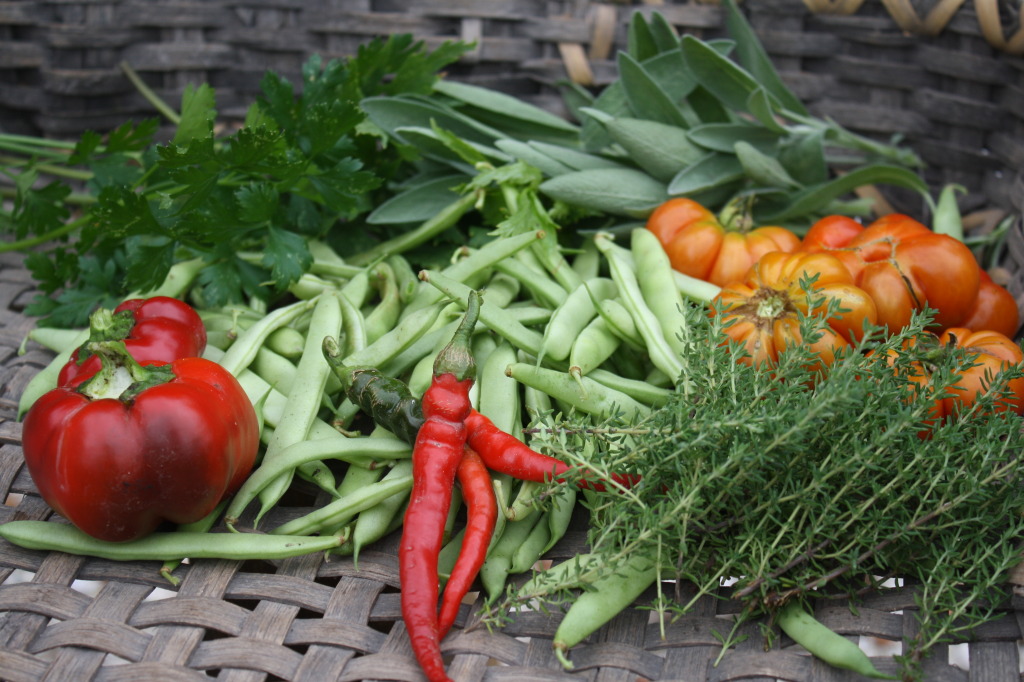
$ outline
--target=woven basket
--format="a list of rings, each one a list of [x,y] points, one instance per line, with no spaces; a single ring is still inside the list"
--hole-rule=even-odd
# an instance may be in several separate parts
[[[431,44],[453,39],[477,40],[476,48],[450,70],[451,77],[495,88],[561,112],[557,83],[566,78],[597,88],[614,78],[615,51],[623,45],[630,13],[659,10],[681,31],[708,37],[724,35],[721,10],[713,4],[675,3],[635,5],[529,0],[342,0],[122,1],[0,1],[0,129],[65,138],[88,128],[105,131],[132,117],[151,117],[151,108],[124,76],[119,64],[125,60],[165,99],[175,103],[187,83],[210,82],[217,90],[222,119],[237,117],[256,94],[263,70],[273,69],[295,80],[307,55],[343,56],[378,32],[410,32]],[[317,555],[277,562],[198,561],[177,569],[180,585],[172,589],[151,562],[122,563],[19,549],[0,540],[0,680],[272,679],[305,680],[421,679],[401,620],[395,536],[363,552],[357,569],[348,558],[325,562]],[[879,139],[901,136],[927,160],[926,178],[935,189],[953,181],[969,189],[961,204],[974,231],[988,230],[1008,216],[1016,220],[1001,258],[999,277],[1024,305],[1024,235],[1020,226],[1024,187],[1024,61],[986,38],[973,3],[960,1],[935,36],[911,33],[895,19],[896,0],[808,2],[797,0],[746,0],[746,13],[784,77],[812,111]],[[759,622],[745,625],[747,638],[721,656],[720,638],[739,605],[723,595],[705,598],[667,629],[664,639],[643,608],[628,609],[572,653],[576,671],[566,673],[552,655],[551,641],[558,619],[538,613],[521,613],[502,631],[490,633],[476,623],[481,602],[466,607],[443,647],[456,680],[773,680],[851,680],[856,678],[802,654],[783,636],[766,652]],[[20,255],[0,257],[0,492],[6,500],[0,520],[50,517],[23,466],[15,403],[30,378],[53,356],[35,345],[16,351],[33,322],[21,313],[34,291]],[[999,617],[952,647],[940,646],[925,664],[926,680],[1020,680],[1024,596],[1009,589]],[[881,638],[896,646],[915,635],[914,587],[904,585],[865,598],[855,617],[848,608],[820,608],[816,616],[832,629],[851,637]],[[581,517],[548,558],[568,558],[584,548],[586,519]],[[277,523],[318,503],[316,493],[297,484]],[[914,212],[922,209],[906,196],[882,188],[885,201]],[[914,3],[918,17],[941,3]],[[880,669],[894,671],[891,661],[877,658]],[[1007,14],[1006,36],[1018,28]]]

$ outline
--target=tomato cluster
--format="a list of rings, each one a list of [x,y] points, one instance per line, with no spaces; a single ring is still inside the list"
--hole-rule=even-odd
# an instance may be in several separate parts
[[[775,363],[783,349],[803,342],[800,320],[812,313],[826,318],[826,327],[810,345],[818,361],[813,370],[823,371],[841,351],[861,339],[869,324],[894,333],[908,325],[916,311],[931,310],[935,334],[930,354],[964,349],[974,357],[974,366],[960,372],[953,396],[940,400],[933,411],[936,422],[973,403],[988,377],[998,370],[1024,362],[1020,346],[1012,340],[1020,326],[1019,308],[1012,294],[991,279],[962,240],[936,232],[909,216],[898,214],[885,215],[866,226],[847,216],[831,215],[816,222],[802,238],[782,227],[737,227],[718,220],[710,211],[689,199],[674,197],[653,211],[646,225],[659,238],[676,270],[718,284],[722,289],[711,303],[712,311],[723,316],[726,335],[746,350],[744,361],[759,365]],[[1024,381],[1009,381],[1007,409],[1024,414]],[[913,382],[920,387],[929,383],[929,363],[924,355],[916,365]]]

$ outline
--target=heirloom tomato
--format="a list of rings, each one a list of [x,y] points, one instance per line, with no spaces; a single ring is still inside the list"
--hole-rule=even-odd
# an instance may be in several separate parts
[[[1016,299],[1006,288],[996,283],[986,271],[981,270],[978,293],[971,311],[967,318],[961,321],[960,325],[975,331],[988,330],[999,332],[1011,338],[1015,336],[1020,326],[1019,311]]]
[[[852,276],[840,260],[827,253],[787,253],[775,252],[765,255],[752,267],[744,281],[726,286],[712,302],[712,309],[721,312],[726,325],[724,333],[745,347],[751,362],[757,365],[776,362],[781,351],[794,344],[807,344],[801,333],[801,317],[809,315],[825,315],[832,300],[837,304],[818,339],[808,344],[821,360],[815,370],[820,370],[832,362],[843,349],[862,338],[866,324],[875,324],[877,315],[874,302],[866,293],[854,285]],[[808,289],[803,287],[814,278]]]
[[[790,230],[778,226],[752,227],[745,225],[743,220],[721,220],[699,203],[685,198],[673,198],[661,204],[648,218],[646,227],[657,236],[664,248],[674,269],[685,274],[722,286],[734,282],[741,281],[753,264],[764,254],[775,251],[792,252],[800,245],[800,239]]]
[[[921,223],[906,215],[893,213],[880,218],[858,232],[852,222],[842,221],[831,215],[811,228],[800,250],[831,252],[843,261],[854,276],[856,284],[871,295],[878,307],[878,322],[893,331],[900,329],[910,321],[913,311],[929,307],[935,311],[935,325],[942,328],[960,324],[971,312],[979,287],[980,269],[970,249],[952,236],[937,234]],[[843,243],[846,236],[851,238]]]
[[[985,330],[976,332],[961,326],[945,329],[939,336],[928,334],[921,341],[909,340],[900,351],[890,350],[886,360],[893,366],[899,353],[911,353],[908,378],[915,393],[927,390],[941,355],[959,350],[967,352],[969,362],[956,372],[954,384],[945,396],[937,398],[931,410],[930,424],[935,425],[965,409],[970,409],[988,388],[991,381],[999,371],[1024,362],[1024,356],[1019,345],[1002,333]],[[1018,414],[1024,413],[1024,377],[1008,379],[995,411],[1009,410]],[[922,438],[929,434],[924,430]]]

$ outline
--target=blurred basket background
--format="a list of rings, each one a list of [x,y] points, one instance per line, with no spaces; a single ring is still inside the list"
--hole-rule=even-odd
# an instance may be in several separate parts
[[[207,82],[215,87],[222,121],[238,120],[258,92],[261,75],[270,68],[298,82],[301,64],[314,52],[326,58],[350,55],[367,39],[384,33],[411,33],[433,46],[447,40],[475,41],[476,47],[448,71],[451,78],[498,89],[562,113],[559,83],[568,79],[596,89],[615,78],[615,52],[624,46],[631,13],[660,11],[678,30],[705,38],[725,35],[722,10],[712,2],[605,2],[542,0],[0,0],[0,131],[72,139],[88,128],[103,133],[126,121],[157,115],[120,68],[127,62],[160,97],[175,104],[186,85]],[[166,587],[151,565],[122,564],[21,550],[3,542],[0,550],[0,678],[17,680],[56,679],[419,679],[399,617],[394,546],[385,544],[355,569],[344,560],[324,564],[316,557],[257,566],[235,562],[200,562],[182,567],[178,600],[146,600],[153,587]],[[1024,57],[1021,0],[745,0],[743,7],[784,79],[815,114],[831,117],[851,130],[883,139],[900,136],[926,160],[925,178],[936,191],[949,182],[969,190],[959,200],[975,235],[1014,219],[994,275],[1024,304]],[[550,652],[554,620],[527,613],[498,634],[470,628],[445,641],[456,679],[856,679],[784,648],[762,651],[759,630],[713,667],[720,648],[712,626],[732,609],[729,600],[709,600],[670,628],[665,641],[641,608],[625,611],[575,655],[577,673],[565,673]],[[32,282],[15,254],[0,266],[0,492],[8,501],[0,520],[48,516],[23,467],[14,407],[23,386],[51,357],[32,345],[24,355],[15,351],[32,322],[20,314],[32,293]],[[1003,617],[965,639],[971,673],[949,665],[941,647],[926,668],[928,680],[1020,680],[1018,644],[1024,630],[1024,597],[1009,593]],[[880,637],[897,642],[914,634],[912,586],[872,597],[854,617],[846,607],[818,612],[824,622],[844,634]],[[554,556],[568,556],[582,547],[582,528],[556,548]],[[902,210],[922,210],[894,192],[882,188],[883,198]],[[103,586],[93,595],[73,588],[83,579]],[[463,612],[471,622],[479,603]]]

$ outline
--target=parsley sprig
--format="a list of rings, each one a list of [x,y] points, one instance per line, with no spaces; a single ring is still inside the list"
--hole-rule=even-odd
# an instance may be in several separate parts
[[[431,51],[405,34],[366,42],[352,58],[327,61],[313,56],[303,67],[299,86],[271,71],[261,80],[261,94],[248,110],[243,125],[224,134],[218,125],[215,92],[207,83],[186,89],[179,112],[168,112],[174,128],[172,137],[161,142],[158,119],[126,123],[107,135],[87,131],[74,145],[18,136],[0,136],[10,209],[0,213],[0,228],[12,236],[3,249],[33,249],[26,259],[42,293],[26,311],[53,326],[83,326],[94,307],[113,304],[130,292],[156,289],[175,263],[199,257],[205,262],[193,292],[206,306],[253,299],[272,300],[310,269],[309,239],[331,241],[376,231],[361,218],[380,202],[390,183],[413,171],[403,150],[386,144],[379,130],[369,123],[358,103],[367,96],[429,93],[440,69],[457,59],[469,46],[449,42]],[[259,252],[257,261],[242,256]]]

